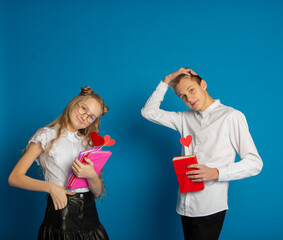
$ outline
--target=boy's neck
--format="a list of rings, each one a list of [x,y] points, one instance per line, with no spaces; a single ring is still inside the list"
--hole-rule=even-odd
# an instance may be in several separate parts
[[[203,112],[204,111],[212,105],[215,101],[210,95],[207,95],[207,100],[205,105],[203,109],[199,111]]]

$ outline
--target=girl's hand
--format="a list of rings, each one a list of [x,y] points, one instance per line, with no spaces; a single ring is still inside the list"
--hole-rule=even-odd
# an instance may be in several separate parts
[[[72,195],[76,194],[69,191],[68,191],[62,187],[52,183],[51,187],[49,192],[53,202],[55,210],[58,210],[63,208],[66,207],[67,203],[67,196],[65,195]]]
[[[89,179],[92,179],[98,177],[98,176],[95,171],[93,166],[93,162],[90,160],[86,158],[85,157],[85,161],[89,164],[84,164],[79,161],[77,157],[73,163],[72,168],[72,169],[74,173],[77,177]]]
[[[180,68],[180,69],[170,74],[165,77],[164,82],[169,85],[171,81],[181,74],[185,74],[189,76],[192,75],[197,75],[193,70],[186,68]]]
[[[188,175],[188,178],[192,180],[192,182],[202,182],[216,180],[218,179],[219,175],[218,169],[214,168],[210,168],[203,165],[197,164],[193,164],[188,166],[187,168],[195,168],[198,170],[193,170],[186,172],[186,175]]]
[[[85,160],[87,164],[86,165],[82,163],[76,158],[74,162],[73,161],[72,169],[74,173],[77,177],[84,178],[86,178],[88,182],[89,186],[89,188],[94,195],[96,197],[97,197],[101,194],[102,188],[102,183],[100,178],[98,174],[96,174],[96,173],[93,166],[93,162],[90,160],[86,158],[85,159]]]

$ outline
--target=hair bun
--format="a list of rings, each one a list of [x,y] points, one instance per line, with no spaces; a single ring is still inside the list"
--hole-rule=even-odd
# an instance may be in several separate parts
[[[109,107],[105,104],[103,104],[103,111],[102,116],[107,113],[107,112],[109,109]]]
[[[89,95],[94,93],[92,89],[90,88],[92,87],[87,86],[82,88],[81,87],[81,91],[80,95],[83,96]]]

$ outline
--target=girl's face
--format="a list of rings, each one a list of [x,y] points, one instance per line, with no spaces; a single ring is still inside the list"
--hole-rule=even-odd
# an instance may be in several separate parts
[[[101,105],[96,99],[92,98],[88,98],[79,102],[74,106],[73,107],[70,112],[69,115],[70,122],[68,123],[67,128],[69,131],[74,132],[80,129],[84,129],[88,127],[95,119],[100,117],[102,114],[102,109]]]

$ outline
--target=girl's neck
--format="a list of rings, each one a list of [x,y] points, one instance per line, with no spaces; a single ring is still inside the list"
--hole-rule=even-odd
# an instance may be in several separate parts
[[[76,133],[74,132],[78,131],[71,126],[69,125],[71,124],[67,124],[66,130],[70,132]]]

